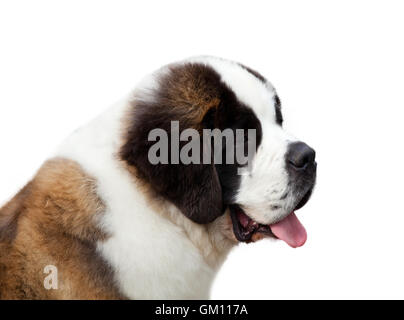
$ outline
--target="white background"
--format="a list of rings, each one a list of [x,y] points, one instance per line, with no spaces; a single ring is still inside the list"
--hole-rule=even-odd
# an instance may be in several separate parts
[[[219,274],[211,298],[237,299],[266,298],[404,298],[404,247],[403,172],[404,162],[402,149],[404,94],[404,10],[399,1],[172,1],[9,1],[0,1],[0,200],[2,204],[22,187],[63,138],[80,125],[86,123],[128,92],[146,74],[166,63],[197,54],[215,55],[239,61],[261,72],[275,85],[282,100],[286,128],[316,149],[318,162],[318,183],[313,199],[297,214],[307,229],[309,238],[304,248],[292,249],[282,242],[266,241],[251,245],[243,245],[234,250]]]

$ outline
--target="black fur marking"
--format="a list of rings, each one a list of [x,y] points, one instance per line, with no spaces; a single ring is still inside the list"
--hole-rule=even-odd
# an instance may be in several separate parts
[[[240,63],[239,64],[240,66],[253,75],[262,82],[265,83],[267,82],[266,78],[263,76],[258,72]]]
[[[276,121],[281,127],[283,123],[283,117],[281,111],[281,103],[280,99],[278,95],[275,95],[274,98],[275,103]]]
[[[168,73],[159,79],[160,89],[153,91],[153,102],[135,101],[133,107],[130,122],[131,124],[126,136],[126,142],[120,152],[121,159],[131,166],[135,167],[137,176],[148,184],[156,194],[174,203],[188,218],[197,223],[204,224],[211,222],[224,213],[225,208],[232,202],[240,183],[240,177],[237,173],[237,165],[192,164],[188,165],[181,164],[151,164],[148,159],[148,152],[154,141],[148,141],[148,135],[151,130],[157,128],[164,129],[168,134],[170,140],[170,121],[179,121],[180,131],[190,127],[200,130],[204,128],[223,130],[227,128],[234,129],[257,129],[257,148],[262,140],[261,124],[250,108],[241,103],[234,94],[220,79],[220,75],[211,68],[202,64],[190,63],[181,66],[171,67]]]
[[[282,126],[283,122],[283,117],[281,111],[281,102],[278,95],[275,95],[274,98],[275,105],[276,119],[276,123],[281,126]],[[253,75],[258,79],[264,83],[268,82],[266,78],[256,71],[240,63],[239,64],[240,66],[247,71]]]

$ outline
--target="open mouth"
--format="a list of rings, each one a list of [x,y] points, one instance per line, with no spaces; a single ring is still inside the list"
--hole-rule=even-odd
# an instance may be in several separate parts
[[[303,207],[307,202],[311,196],[312,190],[309,190],[301,200],[292,212],[280,221],[269,225],[260,224],[249,217],[238,204],[230,205],[230,213],[233,226],[233,231],[238,241],[248,243],[264,237],[271,237],[285,241],[288,245],[294,248],[302,246],[306,242],[307,234],[305,229],[298,219],[294,212],[294,211]]]

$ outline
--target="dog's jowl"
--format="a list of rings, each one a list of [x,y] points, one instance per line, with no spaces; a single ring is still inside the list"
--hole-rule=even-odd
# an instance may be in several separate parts
[[[295,212],[307,202],[314,188],[316,177],[315,150],[284,131],[280,100],[273,86],[259,73],[239,63],[212,57],[196,57],[165,66],[148,76],[121,102],[85,126],[76,131],[62,143],[55,156],[46,161],[31,181],[0,210],[0,299],[208,299],[214,277],[230,250],[240,242],[254,242],[264,238],[280,239],[293,248],[305,244],[307,235]],[[44,271],[49,265],[53,267],[52,280]]]

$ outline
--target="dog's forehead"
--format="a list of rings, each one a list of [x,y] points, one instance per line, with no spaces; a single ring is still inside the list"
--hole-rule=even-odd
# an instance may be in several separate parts
[[[220,75],[221,79],[234,93],[240,102],[251,108],[260,120],[266,122],[276,122],[276,92],[272,84],[261,77],[258,76],[248,68],[236,62],[219,58],[207,56],[190,58],[185,62],[201,63],[211,67],[213,69]]]

